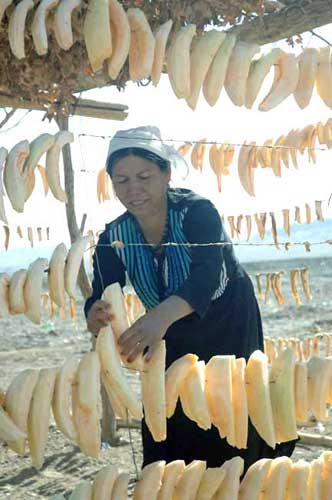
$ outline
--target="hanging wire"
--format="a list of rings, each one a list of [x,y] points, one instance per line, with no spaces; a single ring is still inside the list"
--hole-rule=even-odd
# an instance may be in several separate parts
[[[216,141],[198,140],[178,139],[170,138],[164,139],[140,137],[136,137],[134,138],[141,141],[154,142],[166,142],[186,144],[200,144],[211,145],[215,144],[217,145],[222,143],[225,141]],[[78,136],[88,137],[106,140],[114,138],[110,135],[89,134],[82,133]],[[256,144],[254,145],[258,147],[262,147],[270,149],[295,149],[291,146],[279,145],[263,145]],[[227,141],[227,145],[230,145],[236,147],[252,147],[254,144],[247,143],[234,143]],[[307,150],[329,151],[329,149],[320,147],[308,147]],[[132,140],[126,136],[121,136],[119,135],[116,137],[127,140]]]

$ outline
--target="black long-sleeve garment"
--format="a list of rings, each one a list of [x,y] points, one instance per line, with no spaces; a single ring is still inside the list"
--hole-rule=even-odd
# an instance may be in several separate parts
[[[123,288],[128,278],[146,308],[150,309],[172,294],[180,296],[192,306],[194,312],[172,324],[166,333],[166,366],[187,353],[193,353],[206,362],[214,355],[233,355],[247,359],[255,349],[263,350],[263,335],[260,314],[251,281],[237,261],[231,245],[219,246],[187,247],[182,245],[163,247],[163,253],[153,251],[150,247],[136,246],[146,242],[135,219],[128,212],[107,225],[98,242],[94,259],[93,293],[84,306],[86,315],[94,301],[101,297],[103,289],[108,285],[118,281]],[[249,421],[247,450],[239,450],[228,445],[225,439],[221,439],[216,428],[212,426],[211,430],[204,431],[184,415],[179,402],[175,414],[167,422],[167,440],[160,443],[155,443],[146,424],[142,420],[142,429],[144,465],[159,460],[171,461],[182,458],[187,464],[195,459],[206,460],[209,467],[216,467],[232,457],[240,455],[245,459],[245,469],[261,458],[292,454],[294,442],[278,445],[276,451],[269,448],[259,436]],[[190,243],[208,243],[220,241],[230,241],[225,233],[218,213],[212,203],[190,191],[182,189],[170,189],[168,195],[168,227],[163,242]],[[122,249],[106,246],[117,239],[128,245]]]

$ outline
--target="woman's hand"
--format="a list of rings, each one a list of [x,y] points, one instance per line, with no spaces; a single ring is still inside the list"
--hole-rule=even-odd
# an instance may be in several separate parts
[[[92,306],[89,311],[87,318],[87,322],[88,330],[96,336],[97,336],[101,328],[105,327],[110,323],[111,319],[110,308],[110,304],[102,300],[97,300]]]
[[[128,362],[132,362],[148,348],[148,350],[145,356],[145,360],[149,361],[152,357],[159,343],[165,335],[167,330],[170,325],[169,318],[165,317],[157,306],[139,319],[121,335],[118,341],[120,348],[121,355],[126,357]]]

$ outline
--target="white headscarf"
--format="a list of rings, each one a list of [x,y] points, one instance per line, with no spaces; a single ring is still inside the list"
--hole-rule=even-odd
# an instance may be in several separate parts
[[[107,161],[112,154],[122,149],[129,148],[139,148],[144,149],[153,153],[165,160],[170,161],[173,166],[178,167],[184,167],[188,170],[187,164],[184,158],[177,151],[174,147],[163,142],[159,128],[154,126],[141,126],[135,128],[124,130],[118,130],[110,142],[107,157]]]

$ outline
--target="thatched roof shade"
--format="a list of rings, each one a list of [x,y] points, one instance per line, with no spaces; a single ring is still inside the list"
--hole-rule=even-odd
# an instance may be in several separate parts
[[[292,1],[284,1],[285,6],[278,12],[279,2],[256,0],[246,1],[223,0],[123,0],[124,8],[140,7],[146,15],[153,29],[170,18],[175,21],[175,29],[187,22],[195,23],[200,30],[207,24],[227,25],[238,31],[241,38],[256,41],[261,44],[287,37],[303,31],[332,21],[332,10],[329,6],[329,0],[314,0],[310,2]],[[128,80],[128,66],[124,67],[116,81],[111,81],[105,70],[93,75],[88,60],[82,33],[83,22],[87,7],[87,1],[83,0],[83,5],[80,11],[74,11],[73,20],[75,44],[68,52],[61,50],[56,43],[52,31],[52,18],[49,19],[49,50],[47,55],[40,57],[35,52],[30,35],[26,36],[26,59],[19,61],[11,53],[8,41],[8,17],[13,7],[7,9],[0,33],[0,93],[16,97],[22,97],[48,103],[59,97],[68,102],[73,101],[72,93],[112,84],[122,88]],[[26,25],[30,27],[33,13],[29,12]],[[231,26],[238,23],[244,23],[237,27]],[[14,5],[19,0],[14,0]]]

